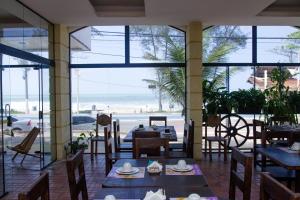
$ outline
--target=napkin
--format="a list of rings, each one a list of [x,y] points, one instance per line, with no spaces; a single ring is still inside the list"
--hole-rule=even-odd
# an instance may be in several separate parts
[[[166,200],[166,196],[164,194],[162,189],[160,189],[156,192],[150,191],[146,193],[146,195],[144,199],[145,200]]]
[[[162,167],[163,168],[161,164],[160,165],[157,161],[153,161],[152,163],[147,166],[147,170],[152,169],[150,168],[154,169],[152,168],[159,169],[159,171],[162,171]]]

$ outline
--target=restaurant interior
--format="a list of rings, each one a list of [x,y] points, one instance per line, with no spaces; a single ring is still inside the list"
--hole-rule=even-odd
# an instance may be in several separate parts
[[[225,199],[232,200],[300,200],[300,83],[300,2],[296,0],[254,0],[250,1],[230,0],[191,0],[187,1],[173,0],[63,0],[1,0],[0,11],[0,199],[7,200],[101,200],[221,200]]]

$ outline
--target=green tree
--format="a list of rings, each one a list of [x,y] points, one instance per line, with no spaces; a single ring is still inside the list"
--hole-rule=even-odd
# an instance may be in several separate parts
[[[157,62],[184,63],[185,59],[185,46],[184,35],[182,32],[168,26],[131,26],[131,36],[138,38],[141,42],[145,59]],[[211,63],[214,62],[226,62],[228,54],[236,51],[246,45],[246,37],[237,26],[217,26],[208,29],[203,32],[203,62]],[[145,81],[152,85],[156,86],[157,90],[169,97],[172,101],[181,105],[184,111],[185,103],[185,68],[175,68],[171,66],[164,68],[156,68],[156,78],[152,80],[146,79]],[[224,80],[226,75],[225,71],[218,68],[204,68],[203,73],[204,80],[214,80],[215,84],[220,85],[224,84]],[[238,68],[232,68],[232,71],[236,71]]]

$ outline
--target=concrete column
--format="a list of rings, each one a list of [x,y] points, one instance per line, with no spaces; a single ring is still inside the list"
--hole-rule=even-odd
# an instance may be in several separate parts
[[[65,152],[64,147],[70,140],[70,111],[71,109],[70,104],[70,100],[69,96],[71,93],[69,85],[70,76],[69,71],[69,36],[68,31],[66,26],[60,25],[54,25],[54,55],[55,65],[54,69],[50,71],[50,83],[51,87],[53,87],[51,95],[51,120],[55,122],[56,142],[56,155],[58,160],[65,158]]]
[[[187,26],[186,39],[186,45],[187,50],[186,54],[187,64],[187,96],[187,120],[192,119],[195,121],[194,148],[194,159],[201,159],[202,145],[202,22],[192,22]]]

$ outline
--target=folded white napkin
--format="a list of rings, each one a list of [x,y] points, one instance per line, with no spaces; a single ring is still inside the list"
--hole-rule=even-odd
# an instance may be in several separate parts
[[[147,166],[147,170],[148,170],[152,168],[158,168],[160,172],[161,171],[162,171],[163,166],[156,161],[154,161],[149,165]]]
[[[145,200],[166,200],[166,197],[163,193],[162,189],[160,189],[156,192],[150,191],[146,193],[146,195],[144,199]]]

